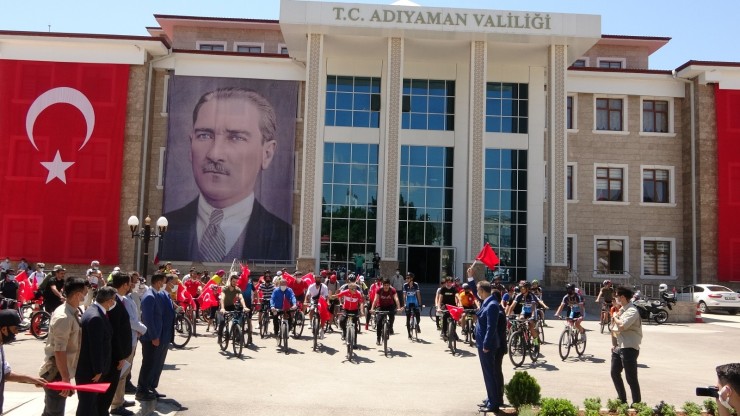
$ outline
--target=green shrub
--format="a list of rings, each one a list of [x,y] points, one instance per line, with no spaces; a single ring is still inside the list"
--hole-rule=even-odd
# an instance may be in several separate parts
[[[640,402],[638,403],[634,403],[632,404],[632,408],[638,413],[644,410],[645,409],[649,409],[652,415],[652,408],[651,408],[644,402]]]
[[[608,399],[607,402],[607,407],[610,412],[615,412],[617,411],[619,406],[623,403],[618,399]]]
[[[598,396],[594,398],[586,398],[584,401],[584,407],[586,411],[595,411],[598,413],[601,409],[601,400]]]
[[[712,398],[708,398],[703,401],[704,408],[706,409],[706,410],[708,414],[713,415],[713,416],[718,414],[718,406],[716,400]]]
[[[537,416],[539,412],[530,405],[522,405],[518,410],[518,416]]]
[[[663,401],[661,401],[656,407],[654,411],[656,415],[661,416],[676,416],[676,413],[675,406],[668,404]]]
[[[540,416],[578,416],[578,408],[573,403],[566,399],[558,398],[543,398],[540,408]]]
[[[621,401],[616,410],[617,415],[624,416],[628,416],[629,414],[629,406],[625,403],[621,403]]]
[[[592,410],[588,409],[586,410],[585,411],[585,416],[600,416],[600,412],[596,410]]]
[[[702,412],[701,406],[693,402],[689,401],[688,401],[684,403],[683,407],[684,413],[685,411],[686,416],[701,416],[701,412]]]
[[[517,371],[505,387],[506,396],[509,402],[517,409],[526,404],[535,405],[540,403],[540,391],[541,389],[535,378],[531,376],[525,371]]]

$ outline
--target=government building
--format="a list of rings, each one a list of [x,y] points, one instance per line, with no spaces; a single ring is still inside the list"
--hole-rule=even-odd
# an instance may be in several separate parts
[[[110,267],[154,269],[153,260],[170,261],[182,271],[194,265],[212,270],[230,265],[232,257],[259,268],[297,268],[304,272],[343,267],[372,274],[375,253],[381,275],[412,271],[420,282],[435,283],[444,275],[463,276],[485,243],[490,243],[501,262],[493,271],[477,263],[476,274],[510,281],[539,279],[551,286],[608,279],[633,284],[667,283],[676,287],[697,283],[740,281],[740,221],[732,214],[740,202],[740,63],[689,60],[678,68],[651,69],[649,56],[670,42],[670,37],[602,34],[599,15],[422,7],[405,2],[393,5],[281,0],[280,20],[159,15],[148,36],[0,31],[0,90],[1,152],[13,156],[0,183],[7,196],[31,190],[45,196],[40,207],[15,207],[0,214],[0,256],[85,269],[93,258]],[[155,220],[164,214],[169,225],[162,238],[133,238],[126,219],[151,217],[152,233],[158,233]],[[213,229],[220,229],[218,243],[206,242]],[[255,130],[237,126],[254,118]],[[259,116],[243,116],[245,107]]]

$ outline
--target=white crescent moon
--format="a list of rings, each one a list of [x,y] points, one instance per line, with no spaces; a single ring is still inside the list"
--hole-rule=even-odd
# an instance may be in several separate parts
[[[33,133],[33,128],[37,118],[45,109],[52,105],[60,103],[67,103],[77,108],[82,114],[86,122],[86,135],[84,140],[78,151],[82,149],[88,142],[92,134],[95,123],[95,113],[92,104],[84,94],[77,89],[66,87],[58,87],[47,91],[37,97],[28,110],[26,120],[26,129],[29,140],[35,149],[39,150],[34,140]]]

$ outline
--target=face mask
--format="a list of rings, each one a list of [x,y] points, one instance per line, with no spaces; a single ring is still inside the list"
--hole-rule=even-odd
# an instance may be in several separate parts
[[[718,401],[726,408],[729,410],[732,410],[732,406],[730,405],[729,398],[730,389],[729,386],[724,386],[719,393]]]
[[[171,290],[169,290],[173,293],[176,293],[177,289],[177,286],[173,286]]]
[[[287,289],[287,287],[285,286],[280,286],[280,290],[282,291],[286,291]]]

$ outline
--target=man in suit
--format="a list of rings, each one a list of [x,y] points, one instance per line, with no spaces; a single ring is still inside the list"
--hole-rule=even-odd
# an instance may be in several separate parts
[[[503,351],[505,347],[505,317],[501,308],[492,294],[491,284],[486,281],[480,281],[477,286],[477,293],[483,301],[479,309],[476,313],[477,319],[475,330],[477,348],[483,374],[487,395],[481,406],[484,411],[499,412],[500,408],[503,403],[503,385],[502,366]]]
[[[290,258],[291,228],[289,224],[268,211],[255,198],[254,189],[261,171],[270,166],[277,147],[276,126],[277,121],[274,109],[266,99],[254,91],[241,88],[220,88],[203,95],[196,105],[193,114],[193,129],[190,137],[191,151],[190,159],[195,181],[201,194],[182,208],[164,214],[169,222],[168,237],[164,244],[162,258],[174,260],[191,260],[213,262],[229,261],[234,258],[286,260]]]
[[[111,359],[112,355],[112,348],[113,330],[107,313],[116,306],[116,290],[108,286],[98,289],[94,304],[87,308],[80,322],[82,332],[80,354],[76,370],[75,379],[77,384],[85,384],[103,382],[110,382],[112,373],[117,377],[117,372]],[[79,400],[76,416],[107,415],[110,402],[105,406],[98,393],[78,392]]]
[[[136,399],[140,401],[147,401],[154,400],[161,396],[155,391],[166,355],[168,346],[173,336],[173,326],[174,312],[167,293],[161,293],[166,284],[164,274],[158,272],[151,276],[151,286],[141,298],[141,321],[148,329],[140,338],[142,346],[142,362],[137,385]]]
[[[112,310],[109,314],[110,321],[113,328],[112,351],[112,362],[118,366],[114,372],[116,377],[111,380],[111,386],[100,399],[109,406],[114,405],[111,414],[116,415],[131,416],[135,414],[123,407],[124,402],[123,397],[125,385],[125,377],[130,372],[135,338],[132,328],[132,321],[129,310],[134,303],[125,297],[130,292],[131,282],[129,275],[119,271],[115,271],[111,274],[112,280],[111,285],[116,291],[116,302],[119,307]],[[138,315],[136,315],[134,323],[138,325]]]

